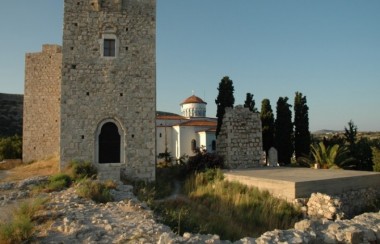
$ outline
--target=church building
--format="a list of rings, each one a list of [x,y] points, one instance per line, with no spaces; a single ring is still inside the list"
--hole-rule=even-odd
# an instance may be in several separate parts
[[[157,112],[156,123],[157,154],[166,152],[164,151],[170,152],[173,157],[177,159],[184,155],[191,156],[195,155],[196,149],[207,150],[207,152],[214,152],[216,148],[216,139],[215,134],[217,123],[216,118],[212,118],[206,117],[206,105],[208,104],[194,94],[183,101],[180,105],[181,111],[181,115],[173,114],[169,113]]]

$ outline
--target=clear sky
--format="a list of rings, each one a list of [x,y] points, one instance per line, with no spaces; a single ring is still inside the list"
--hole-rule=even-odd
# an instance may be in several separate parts
[[[262,98],[269,98],[275,112],[278,97],[289,97],[289,102],[293,104],[295,91],[302,92],[307,98],[311,131],[322,129],[334,129],[341,130],[352,119],[361,131],[380,131],[380,0],[197,0],[157,0],[157,110],[180,113],[179,104],[193,93],[208,102],[207,115],[214,118],[216,114],[216,106],[214,101],[218,94],[217,87],[223,76],[229,76],[233,81],[235,89],[235,105],[244,103],[246,92],[253,93],[256,105],[260,110]],[[2,2],[0,10],[0,93],[23,93],[25,52],[39,52],[43,43],[62,44],[63,0],[13,0]]]

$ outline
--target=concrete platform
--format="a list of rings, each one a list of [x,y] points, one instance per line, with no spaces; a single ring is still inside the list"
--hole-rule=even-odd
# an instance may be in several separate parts
[[[267,190],[275,196],[291,201],[297,198],[309,198],[312,193],[318,192],[332,195],[344,193],[345,191],[349,191],[372,187],[376,189],[380,189],[380,173],[376,172],[342,170],[322,169],[279,167],[274,168],[266,167],[261,168],[240,170],[229,170],[224,172],[225,179],[229,181],[237,181],[244,184],[257,187],[262,190]]]

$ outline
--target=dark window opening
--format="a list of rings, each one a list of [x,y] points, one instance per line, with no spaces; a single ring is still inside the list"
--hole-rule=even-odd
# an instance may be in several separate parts
[[[99,136],[99,163],[120,163],[120,159],[121,137],[115,124],[111,122],[108,122],[102,126],[101,132]]]
[[[125,50],[128,51],[128,47],[125,47]]]
[[[216,142],[214,139],[212,142],[212,151],[215,151],[216,149]]]
[[[103,55],[106,57],[115,57],[116,42],[115,39],[104,39],[104,50]]]
[[[162,137],[162,133],[160,133],[159,135],[160,139]]]
[[[191,149],[194,153],[196,150],[197,145],[195,144],[197,144],[195,139],[194,138],[191,142]]]
[[[84,135],[82,135],[81,138],[84,139]]]
[[[76,65],[74,64],[72,64],[71,67],[72,69],[76,69]]]
[[[89,96],[91,94],[88,92],[86,92],[86,95]]]
[[[123,96],[123,93],[120,93],[120,96]]]

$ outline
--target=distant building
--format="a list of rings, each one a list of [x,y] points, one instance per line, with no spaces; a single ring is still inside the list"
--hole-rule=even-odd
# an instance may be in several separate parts
[[[214,152],[216,148],[216,140],[215,133],[218,119],[206,117],[206,105],[208,104],[194,94],[186,99],[180,104],[182,115],[158,112],[156,119],[156,129],[157,149],[157,153],[163,153],[167,149],[173,157],[178,158],[184,155],[193,156],[196,149],[206,150],[209,152]]]

